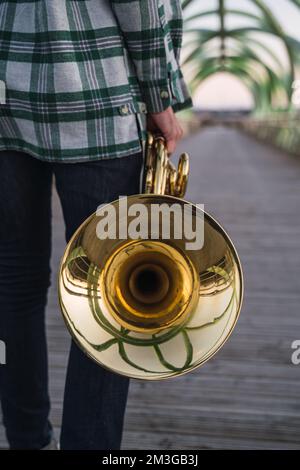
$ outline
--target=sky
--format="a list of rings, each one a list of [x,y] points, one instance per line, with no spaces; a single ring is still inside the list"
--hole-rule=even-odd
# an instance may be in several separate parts
[[[195,94],[193,98],[196,107],[205,108],[221,109],[236,108],[249,108],[252,104],[252,99],[251,95],[243,83],[236,78],[228,74],[221,73],[215,75],[203,82]],[[281,24],[284,30],[294,37],[300,40],[300,10],[287,0],[264,0],[264,2],[271,10]],[[284,68],[287,64],[287,60],[286,53],[281,41],[277,38],[267,35],[259,33],[255,33],[257,38],[273,49],[277,54]],[[208,9],[214,10],[217,6],[217,0],[196,0],[184,14],[188,15]],[[257,10],[250,0],[225,0],[226,8],[241,9],[246,10],[257,14]],[[218,16],[212,16],[199,19],[193,26],[201,28],[214,29],[218,26]],[[232,28],[242,27],[250,24],[249,21],[237,16],[232,16],[227,16],[227,27]],[[187,67],[183,69],[188,82],[191,71]],[[270,59],[262,55],[262,59],[266,61]],[[184,41],[189,38],[184,37]],[[300,78],[300,73],[297,77]]]

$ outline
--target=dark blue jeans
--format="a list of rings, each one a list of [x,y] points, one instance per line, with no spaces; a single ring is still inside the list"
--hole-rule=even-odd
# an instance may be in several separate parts
[[[50,406],[48,388],[47,352],[45,330],[45,309],[50,278],[51,230],[51,193],[53,174],[62,206],[66,229],[67,242],[78,226],[102,203],[117,199],[119,195],[138,193],[142,158],[141,153],[116,159],[100,160],[96,162],[67,164],[42,162],[24,153],[13,151],[1,151],[0,156],[0,339],[6,343],[6,365],[0,366],[0,389],[4,424],[11,449],[38,449],[48,444],[52,431],[48,418]],[[72,342],[69,358],[65,389],[61,439],[61,449],[120,449],[123,423],[128,391],[129,379],[110,372],[95,364]]]

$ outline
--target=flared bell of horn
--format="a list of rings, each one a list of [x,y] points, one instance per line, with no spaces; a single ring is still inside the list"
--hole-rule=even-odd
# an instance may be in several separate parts
[[[93,213],[78,229],[69,243],[62,259],[59,274],[59,300],[65,322],[74,339],[87,355],[101,366],[119,374],[134,378],[150,380],[164,379],[177,376],[199,367],[218,351],[230,335],[236,323],[241,308],[243,292],[243,279],[241,265],[233,244],[227,234],[214,218],[195,205],[170,195],[140,194],[127,198],[128,211],[121,210],[122,199],[110,203],[107,225],[112,228],[118,219],[115,238],[99,239],[99,215]],[[151,209],[155,203],[175,210],[170,228],[171,236],[166,237],[162,218],[156,219],[155,236],[137,238],[121,236],[121,227],[128,229],[135,216],[128,215],[135,204],[143,205],[147,220],[144,229],[154,228]],[[202,224],[203,240],[199,246],[191,246],[191,240],[184,233],[179,237],[174,236],[176,211],[182,212],[187,204],[192,215],[193,226]]]

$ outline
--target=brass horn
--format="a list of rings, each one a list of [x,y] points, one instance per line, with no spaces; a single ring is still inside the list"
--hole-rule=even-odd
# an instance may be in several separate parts
[[[220,349],[231,333],[239,316],[243,295],[243,278],[241,264],[232,241],[216,220],[198,206],[182,199],[186,190],[189,171],[189,156],[185,153],[181,154],[177,170],[168,157],[166,143],[163,137],[148,133],[143,178],[144,193],[119,199],[108,204],[92,215],[79,227],[68,244],[61,261],[58,280],[59,302],[65,322],[73,338],[86,354],[100,365],[116,373],[133,378],[152,380],[165,379],[186,373],[200,366],[209,359]],[[193,227],[201,227],[201,244],[192,244],[190,235],[197,231],[186,233],[183,214]],[[103,226],[109,230],[103,235]]]

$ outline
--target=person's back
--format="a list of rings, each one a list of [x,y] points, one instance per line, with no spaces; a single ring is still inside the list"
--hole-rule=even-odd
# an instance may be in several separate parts
[[[28,1],[5,0],[0,2],[0,80],[6,89],[6,102],[0,105],[0,338],[7,348],[7,363],[0,368],[0,392],[4,423],[10,449],[37,449],[53,447],[53,430],[48,418],[50,407],[47,379],[47,354],[45,330],[45,309],[50,278],[51,230],[51,196],[53,176],[63,210],[67,241],[84,220],[102,203],[109,202],[121,195],[138,194],[146,130],[159,131],[166,139],[169,153],[173,152],[183,132],[174,112],[191,106],[192,102],[179,65],[182,25],[180,0],[50,0]],[[66,380],[61,438],[61,449],[119,449],[129,383],[129,379],[105,370],[94,363],[72,342]]]
[[[0,148],[21,149],[43,160],[74,162],[116,157],[137,152],[141,147],[140,140],[145,137],[146,122],[145,113],[159,113],[171,105],[175,111],[192,105],[191,100],[178,65],[182,32],[180,0],[147,0],[127,2],[103,0],[41,0],[33,2],[1,2],[0,8],[1,28],[1,56],[0,79],[5,82],[7,90],[7,104],[0,107]]]

